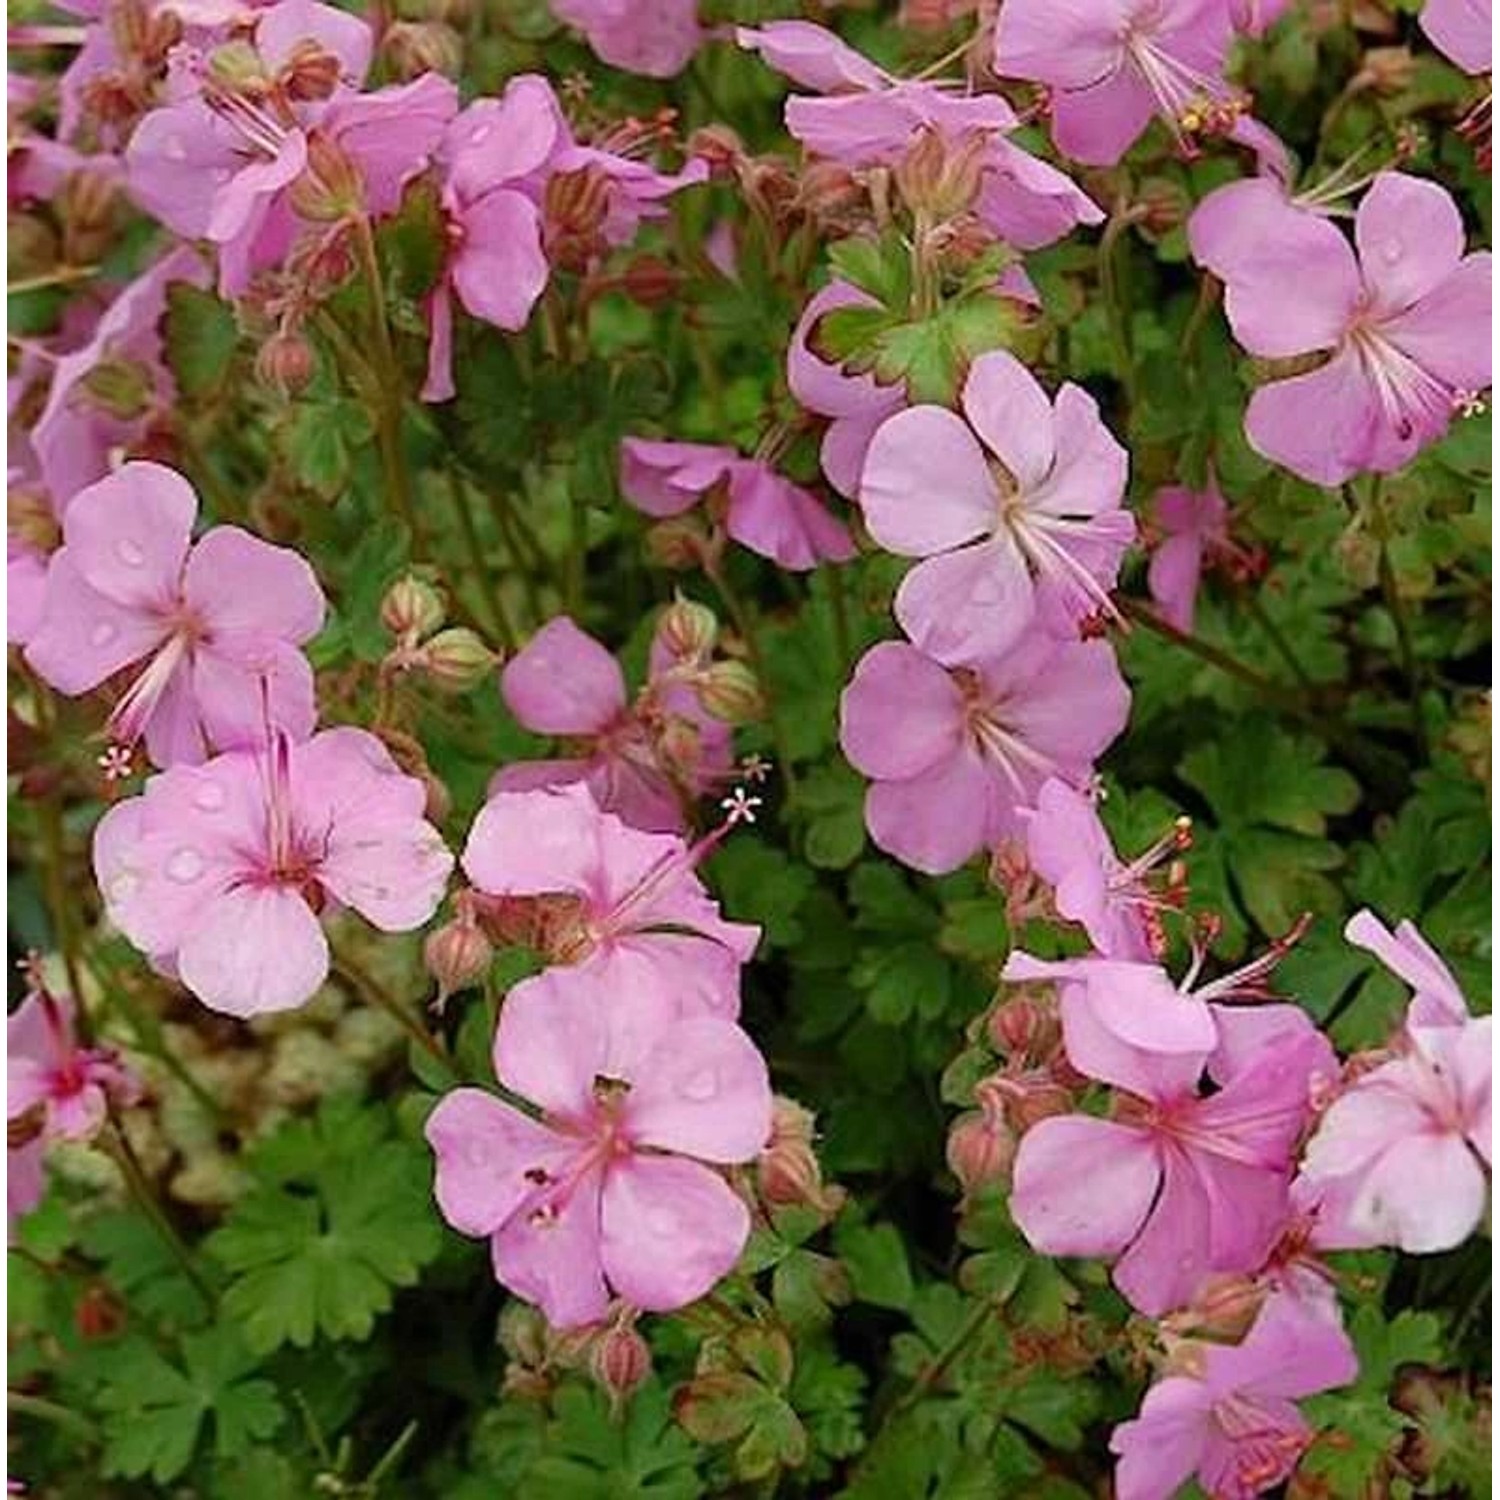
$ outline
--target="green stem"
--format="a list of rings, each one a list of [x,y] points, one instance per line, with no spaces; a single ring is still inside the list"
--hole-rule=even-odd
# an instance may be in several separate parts
[[[386,990],[375,978],[345,955],[334,952],[333,967],[353,988],[360,998],[390,1016],[414,1043],[450,1071],[453,1067],[452,1060],[443,1046],[410,1010]]]
[[[1316,717],[1294,700],[1282,686],[1231,654],[1194,635],[1180,630],[1166,621],[1149,606],[1121,595],[1116,602],[1122,614],[1133,623],[1140,625],[1219,669],[1249,687],[1278,708],[1300,717]]]
[[[7,1394],[7,1406],[9,1411],[41,1420],[57,1427],[70,1429],[89,1441],[97,1440],[98,1428],[89,1418],[60,1404],[44,1398],[8,1389]]]
[[[1146,214],[1145,206],[1137,206],[1114,213],[1105,228],[1098,247],[1098,273],[1117,376],[1133,410],[1137,398],[1130,310],[1120,272],[1117,247],[1126,230]]]
[[[1423,712],[1421,692],[1422,684],[1420,667],[1415,652],[1409,620],[1400,593],[1387,542],[1382,536],[1379,557],[1379,580],[1385,604],[1395,627],[1403,674],[1407,683],[1413,732],[1423,761],[1429,761],[1431,753]]]
[[[469,555],[471,572],[487,605],[498,636],[507,649],[513,652],[517,649],[518,638],[501,596],[497,580],[493,589],[487,586],[488,568],[471,501],[463,477],[451,468],[448,472],[448,486]]]
[[[922,1370],[909,1388],[891,1407],[882,1424],[887,1423],[917,1404],[936,1386],[976,1336],[997,1313],[995,1306],[987,1301],[979,1301],[948,1342]]]
[[[847,678],[852,665],[853,653],[847,594],[844,582],[843,568],[837,564],[830,564],[826,571],[833,617],[835,647],[840,679]]]
[[[1300,661],[1285,634],[1266,609],[1254,589],[1245,589],[1241,596],[1249,613],[1266,636],[1303,691],[1311,692],[1315,690],[1315,685]]]
[[[574,483],[569,486],[569,550],[565,594],[569,614],[576,618],[580,615],[583,603],[585,568],[587,549],[587,509],[585,500]]]

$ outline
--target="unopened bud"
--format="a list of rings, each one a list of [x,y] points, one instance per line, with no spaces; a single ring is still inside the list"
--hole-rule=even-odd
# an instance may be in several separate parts
[[[755,674],[746,664],[733,660],[716,662],[702,675],[697,684],[698,697],[704,709],[714,717],[730,724],[743,724],[764,716],[765,702]]]
[[[308,387],[316,370],[316,357],[310,344],[301,334],[289,329],[278,329],[268,337],[257,353],[255,367],[257,379],[284,399],[289,399]]]
[[[1184,184],[1168,178],[1152,177],[1141,183],[1138,206],[1143,212],[1140,226],[1149,234],[1160,237],[1168,234],[1185,223],[1194,203]]]
[[[494,953],[493,946],[476,920],[469,917],[459,916],[431,933],[424,942],[424,959],[427,969],[437,983],[439,1005],[454,993],[479,984],[488,972]]]
[[[305,38],[294,45],[278,77],[278,82],[288,97],[299,102],[312,102],[326,100],[335,92],[341,80],[343,66],[339,56],[312,38]]]
[[[662,521],[650,527],[646,535],[646,547],[651,560],[661,566],[682,571],[697,567],[710,553],[710,542],[701,522],[695,516],[690,515]]]
[[[464,692],[476,687],[495,669],[500,659],[473,630],[463,627],[456,627],[441,631],[427,642],[422,651],[422,665],[427,673],[439,687],[447,691]]]
[[[60,201],[60,215],[65,227],[66,259],[73,264],[85,264],[96,260],[103,252],[116,223],[120,202],[119,177],[105,171],[82,169],[72,173],[65,184]]]
[[[813,1147],[814,1115],[795,1101],[777,1095],[773,1103],[771,1139],[756,1163],[757,1187],[766,1204],[781,1206],[807,1206],[829,1214],[836,1212],[844,1198],[843,1190],[823,1184],[821,1168]]]
[[[119,1299],[107,1285],[96,1282],[86,1288],[75,1305],[74,1314],[75,1327],[82,1338],[88,1341],[95,1341],[114,1337],[122,1331],[126,1323],[126,1311]]]
[[[1023,993],[1010,996],[990,1013],[988,1025],[989,1038],[994,1049],[1003,1056],[1041,1061],[1054,1049],[1061,1035],[1055,1006],[1039,997]]]
[[[1010,1171],[1016,1149],[1014,1135],[1002,1120],[994,1117],[987,1111],[972,1111],[960,1116],[950,1130],[946,1146],[946,1162],[968,1195],[988,1185],[1003,1181]]]
[[[1194,1331],[1218,1341],[1237,1342],[1247,1333],[1254,1322],[1266,1297],[1267,1288],[1250,1277],[1240,1275],[1214,1274],[1204,1281],[1188,1306],[1167,1320],[1172,1331],[1183,1334]]]
[[[1049,1077],[1027,1080],[1007,1101],[1008,1116],[1019,1131],[1024,1132],[1043,1120],[1072,1112],[1074,1105],[1073,1096],[1065,1086]]]
[[[399,639],[420,642],[440,629],[444,622],[446,611],[442,595],[433,585],[419,575],[408,573],[399,578],[387,589],[380,606],[380,616],[383,626]]]
[[[260,54],[248,41],[234,40],[217,47],[207,59],[207,73],[210,80],[232,91],[253,94],[264,92],[269,83]]]
[[[292,205],[301,216],[313,221],[333,223],[360,213],[364,207],[364,183],[358,167],[337,143],[320,131],[315,130],[307,138],[307,168],[294,182],[290,190]]]
[[[1373,48],[1365,54],[1359,76],[1375,93],[1388,96],[1401,93],[1410,86],[1415,72],[1415,59],[1407,46]]]
[[[703,159],[714,174],[722,174],[732,170],[745,154],[743,142],[736,132],[723,124],[714,124],[696,129],[688,139],[686,148],[689,155]]]
[[[657,639],[676,661],[702,660],[710,655],[717,641],[719,628],[717,617],[711,608],[679,594],[663,613],[657,628]]]
[[[411,22],[401,21],[390,25],[381,44],[398,80],[410,81],[430,71],[455,77],[463,64],[463,46],[461,38],[451,26],[437,21]]]
[[[867,188],[847,167],[830,161],[814,161],[805,168],[798,183],[795,201],[800,210],[822,223],[837,223],[861,209],[866,201]]]
[[[677,772],[683,781],[692,782],[701,764],[703,756],[703,734],[699,725],[679,715],[669,715],[657,738],[658,757],[664,766]]]
[[[677,297],[682,284],[682,274],[659,256],[646,254],[636,257],[624,270],[621,279],[621,287],[629,297],[643,308],[655,309],[668,305]]]
[[[622,1402],[650,1377],[652,1369],[652,1355],[648,1344],[635,1328],[625,1323],[617,1323],[606,1330],[594,1344],[589,1364],[594,1377],[609,1396],[613,1405]]]
[[[142,364],[126,359],[109,359],[94,365],[84,377],[82,387],[91,403],[114,417],[127,421],[143,416],[149,410],[154,394],[154,383],[149,369]]]
[[[7,492],[7,533],[33,550],[44,553],[54,551],[61,539],[59,524],[47,498],[36,491],[17,488]]]
[[[953,218],[970,207],[978,191],[985,165],[986,144],[982,135],[971,135],[956,145],[935,129],[924,128],[895,169],[894,176],[897,187],[908,206],[926,213],[939,222]]]

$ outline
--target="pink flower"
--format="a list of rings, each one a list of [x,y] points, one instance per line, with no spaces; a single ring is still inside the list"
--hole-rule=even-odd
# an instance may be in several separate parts
[[[835,280],[813,295],[802,312],[792,336],[787,355],[788,384],[795,399],[808,410],[832,420],[821,444],[821,464],[829,482],[845,499],[855,499],[868,447],[879,426],[907,403],[903,386],[881,386],[871,374],[849,374],[815,355],[809,342],[822,316],[844,306],[876,306],[875,299],[849,283]]]
[[[198,499],[183,476],[155,463],[130,462],[76,496],[63,517],[64,543],[49,563],[42,620],[26,646],[26,660],[53,688],[76,697],[130,666],[145,663],[112,712],[107,730],[114,741],[129,746],[143,736],[156,765],[201,761],[212,747],[225,749],[261,740],[269,722],[300,738],[310,733],[316,717],[312,671],[298,648],[322,628],[324,597],[310,566],[298,555],[231,526],[215,527],[189,546]]]
[[[556,759],[516,763],[502,768],[491,781],[490,793],[586,782],[597,806],[648,832],[675,832],[686,826],[685,810],[695,798],[721,778],[733,764],[728,726],[710,720],[667,679],[671,664],[653,648],[653,676],[633,706],[628,700],[624,675],[610,652],[563,615],[553,618],[504,666],[500,685],[507,706],[524,728],[572,741],[580,753]],[[695,753],[685,760],[678,747],[687,740]],[[668,753],[668,731],[675,753]]]
[[[1222,0],[1104,0],[1087,4],[1061,4],[1056,0],[1007,0],[997,24],[994,67],[999,76],[1029,79],[1047,85],[1051,92],[1053,139],[1059,150],[1079,161],[1104,167],[1118,162],[1156,115],[1185,147],[1198,133],[1229,131],[1244,105],[1221,75],[1231,36],[1230,7]]]
[[[970,142],[978,152],[979,182],[973,211],[990,232],[1025,251],[1056,242],[1078,225],[1101,222],[1103,213],[1062,171],[1036,158],[1007,138],[1021,123],[1008,103],[997,95],[959,95],[934,82],[896,80],[824,28],[793,20],[737,30],[740,46],[759,51],[766,61],[797,83],[830,97],[789,99],[786,106],[786,127],[809,151],[855,168],[897,165],[926,131],[935,132],[956,150]]]
[[[1490,72],[1492,55],[1492,0],[1426,0],[1419,17],[1419,23],[1433,45],[1466,73],[1478,75]]]
[[[24,1001],[7,1019],[7,1118],[13,1124],[35,1111],[39,1116],[39,1134],[44,1141],[62,1140],[89,1141],[104,1123],[111,1097],[130,1103],[139,1092],[139,1083],[112,1048],[80,1048],[74,1035],[74,1003],[70,996],[55,997],[45,990],[34,986]]]
[[[1242,218],[1242,233],[1222,235],[1223,216],[1200,223],[1218,195],[1212,195],[1196,212],[1190,233],[1199,257],[1226,281],[1225,309],[1238,341],[1256,357],[1280,359],[1327,351],[1328,361],[1313,371],[1261,386],[1251,397],[1245,433],[1256,450],[1312,483],[1335,486],[1363,471],[1393,472],[1446,432],[1456,409],[1490,383],[1490,257],[1487,252],[1465,255],[1463,223],[1450,196],[1437,184],[1389,171],[1379,175],[1359,206],[1355,222],[1356,254],[1339,230],[1325,218],[1287,206]]]
[[[732,448],[628,437],[620,445],[620,484],[627,501],[655,519],[681,515],[723,485],[726,498],[724,522],[728,535],[748,548],[790,570],[807,571],[823,561],[844,562],[855,556],[855,548],[843,523],[832,517],[808,491],[790,481],[761,459],[744,459]]]
[[[6,606],[7,610],[7,642],[16,645],[25,645],[34,633],[42,618],[47,570],[47,555],[11,533],[7,538]]]
[[[61,518],[76,493],[110,473],[112,454],[140,443],[152,424],[170,412],[177,390],[163,357],[162,323],[171,287],[178,282],[202,288],[209,282],[209,271],[196,251],[183,246],[166,254],[117,294],[84,344],[58,359],[46,402],[30,437],[39,469],[56,514]]]
[[[642,832],[599,808],[586,786],[494,794],[478,814],[462,856],[462,867],[477,889],[495,898],[526,898],[544,910],[545,950],[554,961],[574,966],[558,975],[559,983],[575,975],[602,995],[659,994],[669,995],[684,1015],[717,1014],[731,1019],[739,1013],[739,971],[756,950],[760,928],[726,921],[694,870],[712,844],[690,850],[676,834]]]
[[[669,997],[597,993],[567,986],[554,970],[512,990],[502,1008],[493,1052],[499,1082],[544,1112],[535,1120],[476,1088],[448,1093],[429,1118],[425,1132],[437,1158],[436,1197],[445,1218],[463,1234],[490,1237],[495,1276],[514,1292],[538,1304],[554,1327],[573,1327],[602,1319],[612,1291],[635,1308],[666,1313],[706,1294],[736,1264],[750,1232],[749,1211],[715,1168],[750,1161],[771,1134],[771,1096],[765,1065],[751,1040],[731,1021],[706,1015],[680,1020]]]
[[[591,48],[604,62],[630,72],[658,78],[672,78],[686,66],[707,35],[697,22],[697,0],[553,0],[552,10],[559,19],[582,30]]]
[[[45,1192],[45,1142],[38,1137],[23,1145],[9,1148],[7,1154],[6,1179],[7,1201],[7,1243],[14,1244],[18,1223],[40,1205]]]
[[[954,870],[975,854],[1025,830],[1023,814],[1049,776],[1081,784],[1092,774],[1093,762],[1125,726],[1130,698],[1110,647],[1104,641],[1064,641],[1033,632],[1006,655],[970,668],[949,669],[911,644],[885,641],[863,656],[841,701],[841,746],[852,765],[873,781],[865,800],[865,821],[875,844],[917,870],[934,875]]]
[[[1053,887],[1057,914],[1082,925],[1095,949],[1105,958],[1147,961],[1165,945],[1158,911],[1171,904],[1169,895],[1154,890],[1149,882],[1154,870],[1186,847],[1189,840],[1183,821],[1149,849],[1127,865],[1118,858],[1096,809],[1093,796],[1053,777],[1042,786],[1024,829],[1030,867]]]
[[[549,163],[568,142],[567,127],[550,84],[536,74],[512,77],[500,99],[481,99],[470,105],[447,126],[439,153],[445,169],[443,204],[449,251],[440,280],[427,300],[432,336],[424,400],[448,400],[455,394],[451,371],[453,294],[469,313],[507,331],[523,328],[547,283],[549,268],[543,248],[540,197]]]
[[[1318,1241],[1327,1248],[1391,1245],[1415,1254],[1455,1248],[1477,1228],[1485,1213],[1491,1155],[1492,1018],[1472,1018],[1449,970],[1408,922],[1391,934],[1366,910],[1352,918],[1345,937],[1375,953],[1415,990],[1406,1022],[1408,1051],[1371,1071],[1360,1075],[1328,1109],[1306,1151],[1302,1178],[1309,1192],[1322,1198]]]
[[[1236,558],[1238,550],[1230,540],[1227,527],[1228,507],[1212,474],[1202,492],[1179,486],[1158,490],[1154,501],[1155,519],[1165,535],[1152,551],[1148,574],[1148,588],[1163,617],[1177,629],[1190,634],[1194,625],[1196,600],[1206,559],[1221,557]]]
[[[1094,995],[1081,986],[1064,984],[1061,1003],[1065,1050],[1073,1068],[1118,1090],[1111,1119],[1079,1114],[1047,1118],[1023,1135],[1015,1164],[1011,1211],[1033,1248],[1051,1256],[1120,1256],[1112,1279],[1134,1306],[1153,1317],[1187,1303],[1209,1274],[1255,1271],[1261,1266],[1286,1222],[1292,1151],[1307,1121],[1312,1080],[1337,1072],[1331,1048],[1299,1007],[1287,1005],[1248,1010],[1215,1006],[1210,1028],[1219,1038],[1202,1045],[1202,1008],[1182,995],[1108,990]],[[1201,1096],[1198,1082],[1205,1066],[1218,1091]]]
[[[907,574],[896,596],[895,615],[918,648],[948,665],[976,664],[1005,651],[1027,630],[1040,606],[1046,623],[1069,636],[1089,614],[1114,613],[1108,595],[1136,526],[1122,505],[1127,455],[1102,424],[1093,398],[1071,382],[1061,387],[1054,406],[1015,355],[997,350],[974,360],[960,397],[966,421],[947,409],[925,404],[897,414],[882,425],[869,445],[860,485],[860,501],[870,535],[891,552],[925,559]]]
[[[1230,16],[1236,31],[1258,38],[1284,14],[1291,4],[1291,0],[1229,0]]]
[[[380,741],[364,730],[337,727],[298,745],[279,735],[269,750],[230,752],[199,766],[178,765],[148,781],[141,795],[119,802],[106,813],[94,833],[94,867],[108,917],[140,951],[175,975],[208,1007],[239,1018],[292,1008],[309,1000],[327,977],[330,953],[318,916],[335,903],[350,907],[383,932],[415,931],[430,918],[442,896],[453,861],[439,834],[423,817],[426,792],[421,780],[401,774]]]
[[[1170,1500],[1195,1475],[1210,1500],[1249,1500],[1283,1483],[1291,1475],[1314,1433],[1294,1402],[1318,1392],[1351,1383],[1359,1373],[1352,1344],[1337,1322],[1303,1307],[1293,1298],[1275,1295],[1266,1302],[1248,1334],[1239,1345],[1198,1344],[1185,1356],[1191,1373],[1173,1373],[1150,1387],[1138,1417],[1115,1428],[1110,1445],[1119,1458],[1114,1484],[1117,1500]]]

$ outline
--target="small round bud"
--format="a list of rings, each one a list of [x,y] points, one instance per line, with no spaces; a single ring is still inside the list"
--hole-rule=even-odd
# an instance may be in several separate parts
[[[408,573],[399,578],[387,590],[380,605],[380,617],[383,624],[396,638],[415,642],[423,640],[442,627],[446,613],[443,597],[433,585],[419,575]]]
[[[1145,211],[1140,225],[1150,235],[1162,237],[1184,224],[1193,206],[1192,197],[1182,182],[1160,177],[1145,179],[1140,188],[1139,207]]]
[[[441,631],[430,639],[422,649],[422,665],[435,684],[447,692],[466,692],[479,685],[495,669],[500,659],[473,630],[463,627],[456,627]]]
[[[1185,1334],[1194,1331],[1218,1341],[1236,1342],[1244,1337],[1255,1320],[1267,1295],[1267,1287],[1244,1275],[1215,1274],[1205,1279],[1189,1305],[1168,1319],[1173,1331]]]
[[[683,281],[682,274],[659,256],[641,254],[625,267],[621,280],[621,286],[625,293],[640,306],[651,309],[667,306],[677,297]]]
[[[400,81],[410,81],[430,71],[455,77],[462,66],[463,46],[461,37],[451,26],[437,21],[410,22],[398,21],[387,29],[382,45],[393,71]]]
[[[114,1292],[102,1282],[95,1282],[85,1288],[74,1308],[75,1327],[82,1338],[91,1341],[116,1337],[126,1326],[126,1309]]]
[[[719,625],[715,612],[706,606],[679,594],[671,605],[663,612],[657,628],[657,640],[679,661],[702,660],[710,655],[718,639]]]
[[[358,166],[337,143],[319,130],[313,130],[307,137],[307,168],[293,183],[290,190],[292,205],[301,216],[316,222],[334,223],[361,213],[364,208],[364,182]]]
[[[620,1323],[609,1327],[594,1344],[590,1360],[591,1372],[615,1404],[622,1402],[650,1377],[652,1369],[652,1356],[648,1343],[632,1325]]]
[[[765,702],[755,673],[744,663],[733,660],[716,662],[698,680],[697,693],[703,708],[714,717],[730,724],[743,724],[762,717],[765,711]]]
[[[344,66],[339,56],[312,38],[305,38],[294,45],[281,70],[278,81],[288,97],[299,102],[314,102],[329,99],[340,84]]]
[[[289,399],[304,390],[311,381],[316,370],[316,357],[310,344],[300,333],[287,329],[279,329],[270,335],[257,353],[255,367],[257,379],[284,399]]]
[[[1015,1155],[1015,1138],[1002,1120],[991,1117],[988,1112],[972,1111],[960,1116],[951,1128],[946,1145],[946,1158],[950,1169],[958,1179],[967,1195],[988,1185],[1003,1181],[1009,1172]]]
[[[494,952],[491,942],[475,920],[461,915],[430,934],[424,944],[424,962],[438,986],[439,1005],[454,993],[478,984],[488,971]]]
[[[924,212],[939,221],[950,219],[967,210],[976,196],[987,161],[987,147],[982,136],[974,135],[955,147],[937,130],[924,128],[895,170],[895,181],[903,199],[911,208]]]
[[[995,1050],[1004,1057],[1016,1057],[1040,1061],[1052,1051],[1061,1038],[1055,1006],[1035,996],[1022,993],[1007,998],[991,1012],[988,1024],[989,1039]]]

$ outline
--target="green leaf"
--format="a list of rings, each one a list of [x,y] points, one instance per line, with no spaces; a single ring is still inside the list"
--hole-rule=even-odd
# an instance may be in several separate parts
[[[240,338],[232,307],[215,295],[184,282],[175,282],[168,287],[165,335],[167,359],[180,391],[190,398],[209,399],[223,389]]]
[[[904,1242],[900,1233],[893,1224],[881,1223],[870,1226],[843,1224],[835,1234],[835,1246],[848,1271],[855,1296],[862,1301],[898,1310],[910,1308],[914,1287]]]

